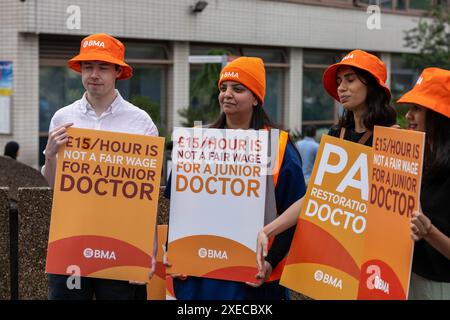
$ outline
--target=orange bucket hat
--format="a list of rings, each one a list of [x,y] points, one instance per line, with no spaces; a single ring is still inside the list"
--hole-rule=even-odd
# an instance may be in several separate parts
[[[73,70],[77,72],[81,72],[81,61],[102,61],[118,65],[122,67],[122,73],[118,79],[119,80],[131,78],[134,69],[124,62],[124,55],[125,47],[120,41],[109,35],[100,33],[91,35],[85,38],[81,41],[80,52],[79,54],[68,61],[68,66]]]
[[[233,81],[241,83],[255,94],[262,106],[264,102],[266,84],[265,79],[265,70],[263,60],[256,57],[239,57],[231,62],[223,68],[220,74],[220,78],[218,83],[219,89],[222,82],[227,81]]]
[[[400,104],[416,104],[432,110],[450,118],[450,71],[438,68],[425,68],[418,79],[413,89],[403,95],[397,102]]]
[[[338,68],[342,66],[348,66],[353,67],[367,71],[375,78],[379,85],[383,88],[387,95],[389,100],[391,99],[391,93],[387,85],[386,86],[387,73],[385,64],[377,57],[362,50],[354,50],[349,53],[338,63],[331,65],[325,70],[322,81],[324,87],[330,96],[331,96],[339,102],[339,97],[337,91],[337,87],[336,76]]]

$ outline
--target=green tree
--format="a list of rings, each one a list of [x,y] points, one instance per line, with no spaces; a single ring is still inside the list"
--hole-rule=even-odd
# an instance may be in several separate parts
[[[405,59],[410,66],[415,69],[421,70],[428,67],[437,67],[445,69],[450,69],[450,11],[444,9],[439,5],[434,5],[428,12],[425,19],[420,19],[418,26],[405,32],[405,46],[414,49],[418,50],[418,54],[412,55],[405,55]]]
[[[161,122],[161,118],[160,107],[159,103],[153,101],[146,96],[136,95],[131,97],[131,103],[136,106],[145,111],[150,116],[157,127],[159,131],[159,135],[167,138],[167,131]]]
[[[218,101],[218,90],[217,85],[222,65],[218,63],[208,63],[203,65],[203,66],[193,81],[190,89],[191,105],[188,107],[179,111],[180,116],[185,120],[182,123],[183,126],[189,127],[193,126],[195,121],[201,121],[204,123],[210,123],[218,117],[220,111],[220,107]],[[231,53],[227,50],[221,49],[215,49],[208,51],[207,55],[228,55]]]
[[[404,54],[403,57],[409,67],[415,70],[419,73],[425,68],[430,67],[437,67],[450,70],[450,11],[443,8],[443,5],[433,5],[425,16],[425,18],[420,19],[418,25],[414,28],[405,32],[405,47],[417,50],[418,54]],[[402,127],[406,127],[406,121],[405,116],[408,107],[404,105],[400,105],[397,109],[398,113],[397,121]]]

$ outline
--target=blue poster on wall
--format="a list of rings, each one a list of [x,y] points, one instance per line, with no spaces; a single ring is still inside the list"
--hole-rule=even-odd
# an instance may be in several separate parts
[[[12,69],[13,66],[12,61],[0,61],[0,96],[10,96],[12,92],[13,68]]]

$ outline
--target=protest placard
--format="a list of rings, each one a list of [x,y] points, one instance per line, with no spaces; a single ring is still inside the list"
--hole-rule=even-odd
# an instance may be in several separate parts
[[[55,274],[70,274],[90,277],[148,282],[148,272],[150,271],[158,201],[164,142],[164,138],[75,128],[68,128],[69,139],[66,145],[59,150],[57,163],[47,259],[45,272]]]
[[[366,236],[358,299],[407,299],[413,250],[413,242],[410,236],[411,232],[410,223],[412,212],[420,208],[420,193],[425,134],[421,132],[375,126],[374,132],[373,155],[369,207],[369,222],[366,231]]]
[[[356,299],[357,295],[365,232],[367,224],[367,206],[369,198],[369,168],[372,151],[369,147],[324,135],[321,141],[294,237],[280,283],[285,286],[315,299]]]
[[[268,141],[268,132],[263,130],[228,130],[195,128],[191,129],[179,128],[174,131],[173,138],[174,143],[173,154],[169,235],[169,260],[172,265],[167,272],[212,278],[239,281],[255,281],[256,267],[256,237],[264,222]]]

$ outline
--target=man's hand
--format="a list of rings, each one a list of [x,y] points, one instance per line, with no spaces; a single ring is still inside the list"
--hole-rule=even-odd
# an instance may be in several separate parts
[[[49,184],[49,186],[53,188],[54,186],[56,171],[56,156],[60,147],[61,146],[66,144],[68,140],[67,128],[73,125],[73,123],[67,123],[53,129],[49,134],[47,145],[45,151],[45,164],[42,169],[42,173],[46,179]]]
[[[68,137],[67,128],[68,128],[74,124],[72,123],[67,123],[53,129],[49,134],[47,145],[45,149],[45,157],[48,159],[53,159],[55,158],[60,146],[65,145],[68,139]]]

